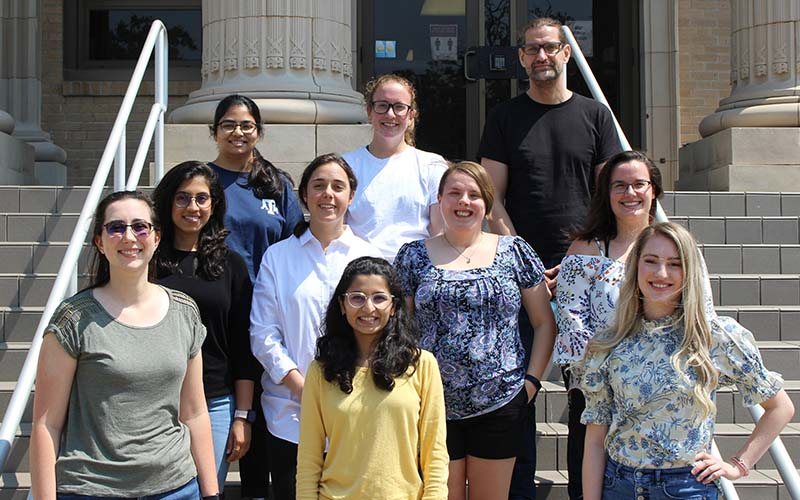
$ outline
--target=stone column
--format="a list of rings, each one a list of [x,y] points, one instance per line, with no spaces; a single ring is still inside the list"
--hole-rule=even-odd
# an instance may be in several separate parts
[[[50,135],[41,130],[41,49],[39,23],[39,0],[4,0],[0,5],[0,26],[3,42],[0,52],[0,109],[7,111],[13,119],[13,137],[26,142],[34,148],[35,168],[35,183],[62,184],[66,183],[65,151],[51,142]]]
[[[722,100],[717,111],[703,120],[698,128],[704,138],[730,127],[800,127],[800,98],[797,94],[800,82],[800,6],[795,0],[731,0],[732,14],[731,57],[731,77],[732,91],[730,97]]]
[[[363,122],[365,118],[362,96],[352,89],[353,68],[351,46],[352,0],[241,0],[234,2],[223,0],[202,0],[203,30],[202,87],[190,95],[186,104],[172,113],[169,120],[173,123],[210,123],[218,101],[228,94],[241,93],[253,98],[258,103],[264,123],[318,124],[342,124]]]
[[[678,188],[742,191],[782,191],[798,185],[800,181],[800,40],[800,4],[795,0],[731,0],[732,15],[731,38],[731,96],[721,100],[718,109],[700,122],[699,131],[704,138],[681,149]]]

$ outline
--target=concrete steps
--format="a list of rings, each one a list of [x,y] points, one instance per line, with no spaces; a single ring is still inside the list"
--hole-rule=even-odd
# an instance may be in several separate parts
[[[664,195],[663,206],[673,220],[688,227],[699,240],[709,269],[717,313],[735,318],[755,334],[767,366],[784,374],[788,394],[800,409],[800,193],[728,193],[672,192]],[[88,187],[28,187],[0,186],[0,419],[5,409],[66,247]],[[539,499],[566,500],[566,396],[558,369],[550,369],[537,403],[539,466],[537,477]],[[718,414],[716,439],[724,454],[730,454],[741,445],[752,428],[752,420],[735,388],[721,388],[717,395]],[[29,402],[14,446],[9,467],[0,478],[0,500],[25,498],[30,485],[27,447],[30,434],[31,406]],[[789,499],[768,455],[759,462],[750,477],[736,483],[741,499]],[[796,466],[800,464],[800,417],[799,411],[782,435]],[[235,465],[228,476],[226,491],[228,498],[239,498],[239,476]],[[87,242],[82,252],[78,271],[85,273],[91,251]],[[84,286],[86,277],[82,273],[80,286]]]

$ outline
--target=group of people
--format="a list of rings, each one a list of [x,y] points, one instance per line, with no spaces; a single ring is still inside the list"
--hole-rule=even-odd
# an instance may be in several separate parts
[[[230,95],[219,103],[210,130],[220,152],[214,162],[186,161],[169,170],[149,197],[137,192],[114,192],[97,207],[92,239],[96,252],[90,287],[61,303],[45,333],[37,378],[31,446],[32,487],[35,498],[219,498],[230,462],[240,461],[243,497],[266,497],[269,476],[275,499],[518,499],[535,497],[535,399],[551,359],[560,366],[569,397],[569,498],[631,499],[647,490],[651,498],[716,498],[715,479],[745,476],[794,412],[779,375],[765,369],[751,334],[735,322],[714,315],[705,267],[695,241],[683,227],[652,220],[662,183],[657,167],[642,153],[621,151],[607,109],[567,90],[563,71],[571,53],[555,20],[540,17],[525,27],[518,55],[531,80],[529,91],[501,105],[489,115],[480,148],[481,162],[448,162],[414,146],[414,129],[420,113],[413,84],[397,74],[373,79],[364,94],[373,134],[370,144],[344,155],[322,154],[306,167],[297,186],[255,148],[264,131],[258,106],[246,96]],[[710,454],[717,386],[736,384],[747,404],[761,404],[767,411],[741,450],[726,462]]]

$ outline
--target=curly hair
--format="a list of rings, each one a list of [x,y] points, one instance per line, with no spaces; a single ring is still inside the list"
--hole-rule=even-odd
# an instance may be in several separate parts
[[[252,167],[247,180],[247,185],[259,199],[273,199],[277,202],[281,199],[283,192],[282,178],[294,187],[294,182],[288,173],[280,169],[264,158],[258,150],[254,148]],[[237,106],[244,106],[253,118],[259,138],[263,137],[263,126],[260,111],[257,104],[251,99],[243,95],[233,94],[227,96],[218,103],[215,113],[213,124],[209,126],[212,136],[216,138],[219,123],[230,108]]]
[[[353,389],[352,381],[355,373],[359,350],[353,329],[343,314],[343,296],[358,275],[374,275],[383,277],[394,300],[395,311],[378,337],[375,348],[370,357],[370,368],[376,386],[387,391],[393,390],[395,383],[394,379],[408,373],[410,367],[415,370],[421,351],[418,345],[416,332],[405,308],[402,291],[392,266],[385,259],[372,257],[361,257],[354,260],[347,265],[330,301],[326,313],[322,336],[318,339],[315,358],[322,366],[324,378],[329,382],[335,382],[343,392],[349,394]]]
[[[89,270],[91,280],[86,289],[100,287],[110,282],[110,270],[108,258],[99,250],[97,242],[102,233],[107,209],[114,203],[122,200],[131,199],[140,201],[146,205],[150,212],[155,232],[160,232],[159,219],[150,197],[139,191],[118,191],[109,194],[100,201],[95,211],[92,233],[92,245],[94,250],[90,261]],[[148,265],[148,276],[151,280],[153,276],[153,259]]]
[[[208,221],[201,229],[198,237],[197,250],[198,275],[207,280],[211,281],[219,279],[224,271],[225,260],[229,250],[224,241],[229,231],[224,228],[223,222],[226,210],[225,196],[214,170],[205,163],[198,161],[187,161],[177,165],[167,172],[153,191],[153,199],[157,216],[162,222],[161,234],[162,240],[154,256],[157,279],[179,272],[179,257],[174,246],[175,240],[175,224],[172,218],[172,209],[176,192],[183,183],[197,177],[203,177],[208,185],[212,202]]]

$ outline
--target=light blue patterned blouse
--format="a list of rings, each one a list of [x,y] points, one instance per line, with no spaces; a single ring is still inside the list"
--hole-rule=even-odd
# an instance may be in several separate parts
[[[694,371],[688,372],[686,378],[679,375],[670,362],[670,357],[679,347],[683,337],[683,328],[674,324],[675,316],[644,322],[640,332],[625,339],[610,352],[588,354],[580,385],[586,398],[586,407],[581,420],[584,424],[609,425],[604,447],[612,460],[634,468],[662,468],[683,467],[693,464],[695,453],[709,451],[714,428],[715,413],[703,418],[701,408],[694,399],[692,382],[697,380]],[[717,317],[710,320],[712,334],[711,359],[719,373],[719,386],[736,385],[746,405],[751,406],[772,398],[784,385],[780,375],[765,368],[751,333],[731,318]]]

